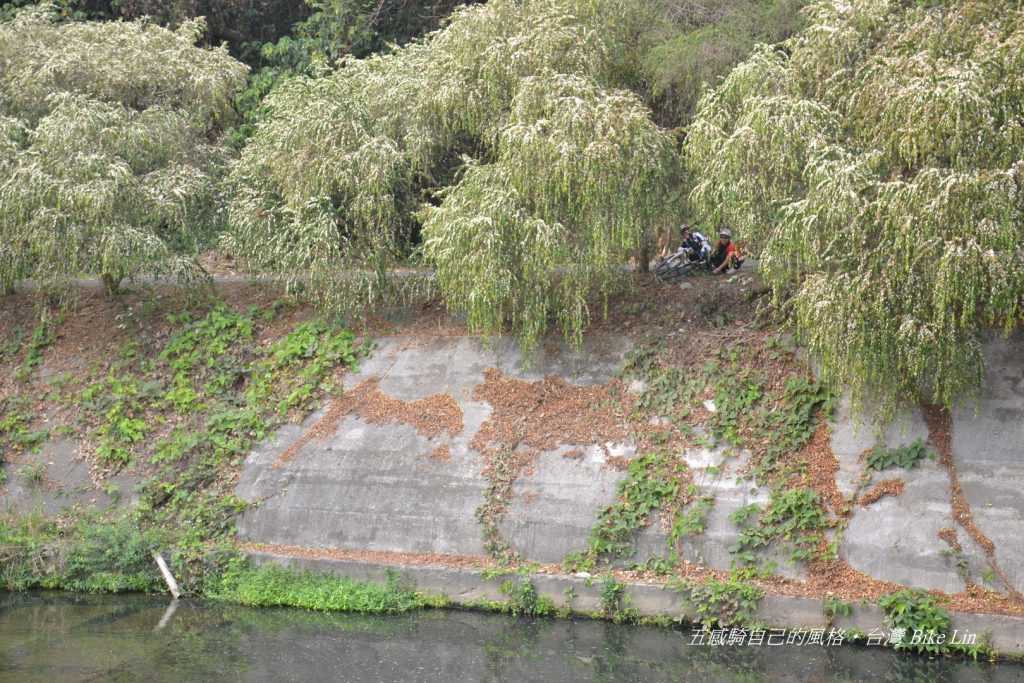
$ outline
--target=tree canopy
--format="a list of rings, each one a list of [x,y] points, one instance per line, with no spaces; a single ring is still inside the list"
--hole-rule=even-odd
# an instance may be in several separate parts
[[[578,338],[588,317],[590,298],[610,293],[622,280],[614,275],[648,229],[677,216],[678,161],[673,138],[655,125],[639,97],[621,88],[637,69],[629,43],[643,20],[635,3],[616,0],[493,0],[487,4],[458,9],[444,29],[386,56],[350,61],[330,75],[292,78],[268,96],[266,120],[260,125],[232,175],[235,189],[227,247],[255,269],[283,274],[294,284],[308,285],[320,302],[340,308],[394,296],[397,286],[388,269],[406,261],[422,236],[422,254],[437,270],[437,283],[451,308],[467,313],[472,328],[495,333],[509,320],[525,342],[533,343],[554,317],[570,338]]]
[[[55,285],[82,274],[102,274],[110,288],[125,278],[143,272],[195,276],[197,267],[188,255],[199,237],[215,229],[224,220],[218,179],[228,162],[221,147],[210,141],[231,113],[233,96],[245,83],[246,69],[222,49],[208,50],[194,46],[204,30],[202,20],[186,22],[174,32],[145,22],[56,22],[48,8],[33,7],[21,10],[13,20],[0,23],[0,233],[0,283],[8,290],[20,279],[32,278],[45,285]]]
[[[910,3],[891,0],[818,1],[806,9],[809,25],[781,48],[761,47],[702,100],[684,151],[695,185],[690,199],[700,215],[716,225],[731,225],[760,253],[762,270],[778,301],[789,307],[801,340],[821,359],[826,378],[853,387],[858,403],[870,398],[891,409],[898,400],[924,398],[947,404],[979,384],[983,366],[979,337],[989,328],[1011,330],[1021,323],[1024,293],[1024,11],[1019,0],[953,0]]]

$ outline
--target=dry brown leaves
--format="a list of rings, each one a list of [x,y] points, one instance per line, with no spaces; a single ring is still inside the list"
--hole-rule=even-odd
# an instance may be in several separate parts
[[[887,479],[878,482],[860,496],[857,502],[861,507],[866,507],[887,496],[897,496],[901,495],[905,487],[905,482],[900,479]]]
[[[403,423],[414,427],[418,433],[429,439],[437,437],[444,433],[454,436],[463,431],[463,413],[458,403],[449,394],[435,394],[422,399],[408,402],[393,398],[380,391],[378,379],[369,379],[345,395],[353,404],[353,412],[362,419],[371,424],[384,424]]]
[[[939,595],[941,601],[953,611],[962,612],[990,614],[999,614],[1013,616],[1024,616],[1024,602],[1012,595],[1001,594],[977,585],[970,585],[965,591],[951,595]]]
[[[940,540],[944,541],[953,551],[959,553],[963,551],[962,547],[957,536],[956,530],[950,527],[946,527],[939,530],[937,534]]]
[[[809,578],[803,582],[797,592],[793,593],[783,590],[783,594],[795,594],[810,597],[820,597],[826,595],[834,595],[845,600],[866,599],[875,600],[883,595],[906,588],[900,584],[878,580],[852,567],[844,559],[833,559],[829,560],[814,560],[808,564]]]
[[[810,440],[795,457],[796,462],[801,463],[803,472],[798,483],[815,491],[823,502],[829,506],[836,515],[843,516],[849,511],[845,498],[839,490],[836,480],[839,464],[831,446],[830,427],[825,419],[821,419],[819,426]]]
[[[451,460],[451,453],[449,445],[443,444],[436,447],[430,454],[430,459],[441,462],[447,462]]]
[[[962,491],[952,454],[952,432],[951,417],[947,409],[936,406],[924,406],[924,414],[928,427],[930,440],[939,453],[939,461],[947,471],[950,482],[951,503],[954,518],[978,544],[989,558],[994,557],[995,545],[976,525],[969,505]]]
[[[605,466],[609,469],[617,471],[624,471],[628,470],[631,461],[629,459],[622,456],[607,456],[605,462]]]
[[[508,377],[492,367],[484,372],[485,381],[474,389],[473,399],[491,404],[492,412],[473,439],[471,446],[481,452],[502,448],[515,450],[521,447],[538,453],[554,449],[563,444],[603,444],[609,442],[621,443],[629,438],[621,387],[618,381],[604,385],[587,387],[573,385],[558,377],[552,376],[533,382]]]
[[[293,458],[310,442],[328,438],[335,433],[342,419],[348,415],[353,414],[370,424],[380,425],[400,423],[410,425],[420,434],[430,440],[446,433],[450,437],[461,433],[463,429],[463,413],[457,402],[449,394],[435,394],[419,400],[406,402],[389,396],[380,391],[378,378],[371,378],[331,402],[323,417],[301,436],[279,456],[274,466],[279,467]],[[430,457],[440,460],[450,458],[450,450],[445,458],[438,447]]]

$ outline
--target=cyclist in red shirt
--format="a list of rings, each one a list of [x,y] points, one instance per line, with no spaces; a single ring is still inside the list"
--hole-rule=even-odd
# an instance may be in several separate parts
[[[737,246],[731,239],[731,231],[725,227],[719,233],[719,239],[712,252],[710,259],[710,264],[715,275],[726,271],[730,268],[739,269],[743,261]]]

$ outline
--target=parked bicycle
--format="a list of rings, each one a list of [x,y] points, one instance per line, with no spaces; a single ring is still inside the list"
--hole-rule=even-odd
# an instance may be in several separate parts
[[[681,244],[675,253],[661,260],[655,267],[654,273],[658,280],[665,283],[674,283],[699,271],[710,272],[711,245],[701,233],[691,230],[689,226],[683,225],[681,229]]]

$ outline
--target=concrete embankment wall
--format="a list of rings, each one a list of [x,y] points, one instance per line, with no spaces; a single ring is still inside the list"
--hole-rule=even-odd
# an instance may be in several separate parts
[[[599,386],[615,376],[632,344],[624,337],[610,336],[591,340],[579,354],[562,348],[544,350],[527,368],[515,344],[501,339],[488,346],[474,337],[383,338],[374,353],[345,383],[350,391],[371,381],[385,398],[413,406],[450,396],[462,414],[461,427],[455,433],[409,424],[369,420],[328,406],[301,425],[287,427],[248,457],[236,492],[254,505],[240,518],[240,537],[247,542],[330,550],[482,557],[486,547],[479,512],[487,499],[489,482],[473,440],[494,409],[475,392],[491,368],[506,376],[533,381],[554,374],[577,386]],[[949,463],[931,459],[897,475],[904,481],[903,492],[854,509],[839,543],[839,555],[853,568],[875,579],[953,594],[978,584],[1005,591],[1024,591],[1024,359],[1024,334],[987,344],[988,370],[980,400],[964,404],[952,412],[950,450],[956,481],[951,480]],[[637,449],[626,439],[619,442],[565,443],[542,453],[515,481],[498,530],[508,545],[526,561],[559,564],[570,552],[583,550],[599,512],[615,500],[617,484],[626,476],[621,465],[637,456]],[[716,497],[704,534],[682,545],[683,559],[717,569],[729,569],[739,530],[729,517],[738,507],[768,501],[771,492],[740,476],[745,456],[714,446],[690,449],[681,454],[702,490]],[[836,483],[843,496],[853,496],[862,482],[864,452],[878,441],[872,427],[854,424],[847,405],[841,404],[832,425],[830,445],[838,463]],[[495,583],[482,580],[478,572],[435,574],[421,567],[407,570],[416,584],[463,601],[497,599]],[[998,650],[1024,653],[1024,628],[1016,617],[957,615],[960,627],[992,632]],[[773,598],[764,603],[766,622],[820,623],[821,599]],[[883,441],[893,448],[931,437],[925,413],[910,409],[887,429]],[[634,602],[645,613],[679,615],[683,607],[676,595],[657,587],[633,586]],[[382,574],[375,565],[257,554],[260,560],[303,564],[358,577]],[[634,563],[664,554],[667,532],[656,519],[639,535]],[[580,611],[592,611],[593,587],[579,585],[583,579],[561,576],[537,584],[555,598],[570,585],[577,591]],[[968,506],[977,535],[958,522],[953,490],[958,483],[960,507]],[[882,621],[879,612],[868,610],[855,617],[867,630]],[[806,569],[780,560],[779,573],[795,578],[806,576]],[[994,549],[982,548],[977,539],[990,539]],[[893,474],[875,472],[871,484]]]

